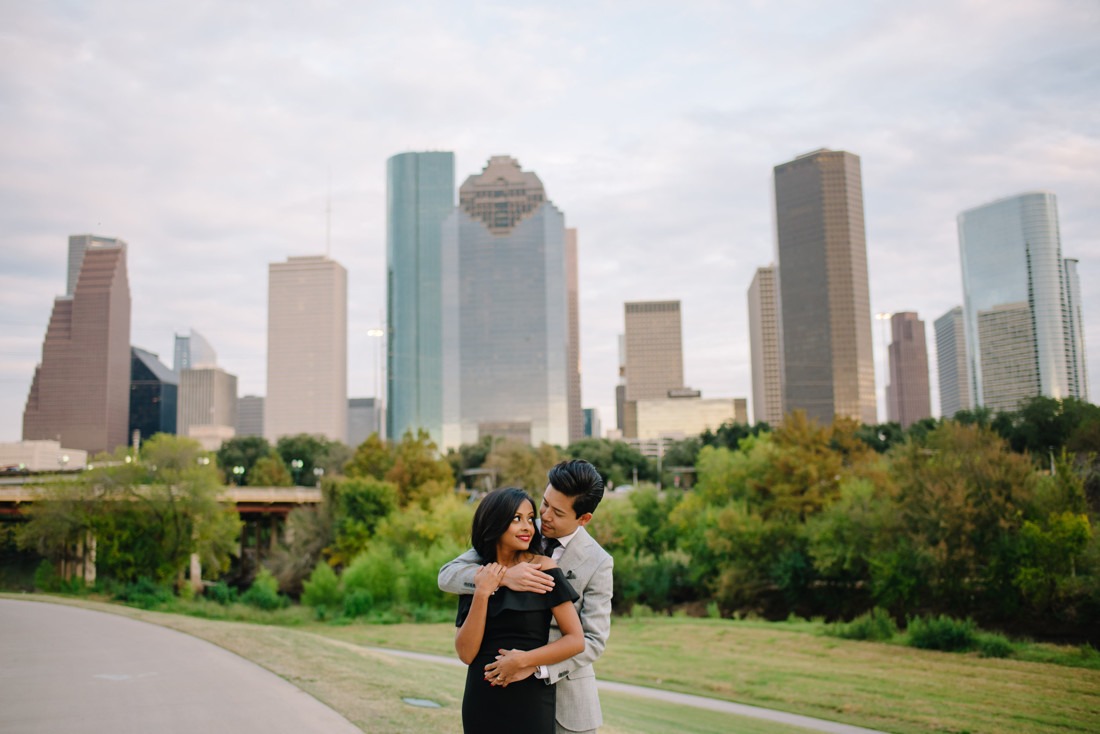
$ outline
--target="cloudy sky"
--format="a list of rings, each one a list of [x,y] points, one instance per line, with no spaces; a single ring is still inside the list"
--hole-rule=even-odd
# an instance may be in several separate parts
[[[1064,256],[1079,258],[1093,393],[1100,389],[1100,7],[1095,0],[927,0],[923,2],[515,2],[121,2],[6,2],[0,8],[0,441],[20,439],[22,412],[54,298],[65,290],[67,236],[88,232],[127,240],[133,309],[132,343],[172,359],[173,335],[195,328],[213,344],[224,368],[239,375],[241,395],[265,393],[267,264],[294,255],[330,253],[349,270],[349,391],[353,397],[374,394],[376,345],[365,333],[383,320],[385,251],[385,160],[396,152],[454,150],[459,184],[495,154],[510,154],[539,176],[580,237],[583,400],[613,426],[618,334],[622,329],[624,300],[682,300],[686,381],[712,398],[751,395],[746,293],[755,269],[774,260],[772,168],[821,146],[855,152],[862,160],[872,312],[917,311],[927,324],[962,300],[955,217],[962,210],[1031,189],[1057,194]],[[880,376],[884,351],[876,323],[876,363]]]

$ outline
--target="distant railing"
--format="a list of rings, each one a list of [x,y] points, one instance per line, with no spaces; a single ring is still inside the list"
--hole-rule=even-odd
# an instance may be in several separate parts
[[[322,491],[316,487],[271,487],[229,486],[224,488],[219,497],[221,501],[234,503],[240,509],[248,508],[254,510],[267,506],[278,506],[318,504],[322,502]],[[42,487],[28,483],[21,485],[12,485],[0,486],[0,514],[19,514],[18,505],[32,503],[39,499]]]

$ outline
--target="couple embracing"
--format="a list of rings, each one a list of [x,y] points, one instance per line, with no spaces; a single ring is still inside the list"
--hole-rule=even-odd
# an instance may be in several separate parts
[[[471,535],[473,548],[441,568],[438,580],[441,590],[460,595],[455,648],[468,667],[462,711],[464,731],[481,733],[526,731],[535,734],[570,734],[595,731],[603,723],[592,664],[603,652],[610,630],[613,558],[584,530],[602,498],[605,486],[594,466],[582,459],[559,463],[548,472],[548,483],[539,506],[523,489],[497,489],[483,498],[475,513]]]

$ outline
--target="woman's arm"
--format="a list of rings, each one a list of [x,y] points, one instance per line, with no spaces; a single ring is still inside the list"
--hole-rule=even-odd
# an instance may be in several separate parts
[[[491,563],[478,569],[475,578],[475,587],[470,610],[462,625],[456,632],[455,647],[460,659],[468,665],[472,663],[480,648],[484,634],[487,611],[488,599],[497,588],[506,568],[499,564]]]
[[[536,668],[542,665],[548,665],[566,660],[584,650],[585,640],[579,616],[573,602],[564,602],[551,609],[563,636],[553,642],[528,651],[515,650],[510,652],[515,656],[519,668]]]

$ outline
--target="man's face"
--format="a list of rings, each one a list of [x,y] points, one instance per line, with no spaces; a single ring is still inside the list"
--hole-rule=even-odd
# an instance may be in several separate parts
[[[592,513],[585,513],[578,518],[573,508],[574,498],[560,492],[548,484],[544,492],[540,509],[541,527],[542,534],[549,538],[561,538],[571,535],[579,527],[587,524],[592,517]]]

